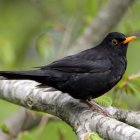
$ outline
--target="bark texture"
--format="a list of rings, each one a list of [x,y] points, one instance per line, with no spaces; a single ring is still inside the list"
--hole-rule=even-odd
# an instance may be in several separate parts
[[[90,133],[94,131],[98,133],[100,137],[107,139],[118,140],[139,140],[140,138],[140,131],[139,129],[122,122],[117,120],[113,118],[107,117],[102,114],[92,110],[85,104],[80,102],[80,101],[73,98],[68,95],[61,92],[53,89],[52,88],[42,89],[35,88],[38,83],[31,81],[22,81],[10,80],[12,81],[2,80],[4,81],[0,81],[0,98],[8,101],[25,107],[30,109],[49,113],[54,115],[60,118],[69,124],[73,129],[77,135],[79,140],[84,140],[85,136]],[[115,113],[115,108],[114,111]]]

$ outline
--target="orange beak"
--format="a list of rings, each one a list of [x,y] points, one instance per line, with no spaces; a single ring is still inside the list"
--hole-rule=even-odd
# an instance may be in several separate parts
[[[126,44],[132,41],[137,37],[135,36],[132,36],[128,37],[121,43]]]

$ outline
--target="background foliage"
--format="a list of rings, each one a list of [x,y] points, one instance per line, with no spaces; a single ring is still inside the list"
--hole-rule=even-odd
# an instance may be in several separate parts
[[[102,5],[106,4],[107,0],[58,0],[15,0],[0,0],[0,69],[3,70],[26,69],[30,69],[35,66],[38,66],[46,64],[56,59],[62,55],[65,46],[67,48],[72,45],[78,36],[83,32],[85,27],[89,25],[100,9]],[[130,44],[128,51],[128,66],[127,70],[126,75],[123,81],[117,85],[117,87],[108,94],[106,95],[111,97],[114,105],[126,108],[135,110],[140,108],[140,104],[138,100],[139,96],[138,95],[140,90],[137,90],[137,95],[132,93],[136,93],[136,91],[132,92],[132,89],[136,89],[139,87],[135,87],[135,83],[139,83],[139,77],[131,81],[128,86],[122,87],[128,76],[133,73],[139,72],[140,66],[140,52],[140,46],[139,39],[138,39]],[[52,121],[45,125],[40,125],[39,127],[35,128],[29,132],[23,132],[18,136],[18,140],[39,140],[37,139],[46,140],[72,140],[77,139],[75,135],[72,131],[70,127],[63,122],[57,121]],[[122,20],[119,24],[113,31],[119,31],[129,35],[136,34],[140,34],[140,22],[139,18],[140,12],[140,2],[137,0],[132,7],[128,9],[128,11]],[[19,107],[10,103],[0,100],[0,121],[1,123],[16,110],[20,108]],[[63,47],[64,42],[64,38],[68,30],[69,34],[68,41]],[[130,88],[127,90],[124,88]],[[129,90],[131,92],[125,92]]]

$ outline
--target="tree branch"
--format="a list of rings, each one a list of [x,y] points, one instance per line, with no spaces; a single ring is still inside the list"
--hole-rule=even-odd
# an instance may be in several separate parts
[[[0,130],[0,140],[8,140],[15,139],[18,135],[20,133],[24,131],[29,130],[38,125],[46,125],[46,121],[47,122],[51,120],[58,120],[60,119],[56,117],[48,114],[44,115],[41,115],[37,113],[32,111],[25,108],[21,108],[20,110],[16,112],[5,120],[3,124],[8,128],[8,132],[10,133],[2,132],[4,131]]]
[[[70,124],[78,136],[79,140],[83,140],[86,134],[91,132],[94,131],[98,133],[101,137],[108,139],[116,139],[122,140],[129,139],[133,139],[137,140],[140,136],[140,130],[124,123],[116,120],[112,118],[107,117],[101,114],[91,110],[89,108],[86,104],[80,102],[80,101],[73,98],[68,95],[61,92],[53,89],[51,88],[44,89],[40,89],[36,88],[37,83],[32,81],[22,81],[10,80],[12,81],[2,80],[4,81],[0,81],[0,98],[25,107],[31,109],[39,111],[41,111],[49,113],[59,117],[60,118]]]
[[[116,119],[126,123],[135,127],[139,129],[140,129],[140,112],[136,111],[131,111],[119,109],[111,106],[112,107],[110,107],[107,109],[110,114]]]
[[[40,123],[40,121],[42,117],[41,115],[35,115],[35,112],[34,114],[28,113],[28,111],[24,108],[21,109],[15,113],[6,120],[5,119],[4,125],[5,123],[8,128],[10,133],[11,134],[7,134],[1,131],[0,132],[0,139],[3,140],[11,140],[11,138],[16,137],[18,134],[19,133],[22,131],[29,129],[35,126]]]

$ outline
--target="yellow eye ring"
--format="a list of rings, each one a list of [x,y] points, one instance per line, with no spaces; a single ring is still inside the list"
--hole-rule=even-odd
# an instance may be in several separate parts
[[[118,40],[114,39],[112,39],[112,44],[114,45],[116,45],[120,42]]]

